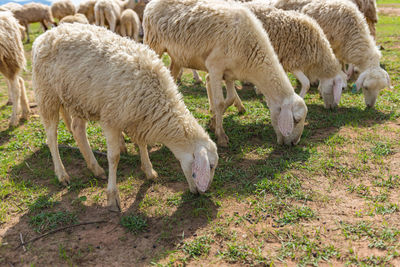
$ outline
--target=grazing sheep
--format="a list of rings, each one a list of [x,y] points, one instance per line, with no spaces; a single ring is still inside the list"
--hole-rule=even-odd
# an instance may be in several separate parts
[[[341,65],[335,56],[325,35],[315,20],[303,14],[293,11],[286,11],[274,8],[268,7],[262,2],[249,2],[242,4],[250,9],[262,23],[268,35],[272,45],[284,69],[294,74],[302,85],[300,96],[304,98],[310,86],[310,80],[320,80],[320,90],[326,108],[333,108],[339,104],[342,89],[345,85],[345,75],[341,70]]]
[[[376,1],[374,0],[348,0],[350,1],[357,5],[357,6],[365,18],[370,32],[374,39],[376,39],[376,30],[375,25],[378,21],[377,10]]]
[[[18,116],[19,102],[21,102],[22,110],[22,118],[27,119],[30,111],[23,80],[19,75],[20,72],[24,67],[26,63],[19,25],[11,12],[0,12],[0,71],[4,76],[6,78],[9,91],[9,96],[13,103],[12,110],[12,114],[10,120],[10,126],[17,126],[19,122]]]
[[[48,28],[49,24],[56,25],[52,16],[51,12],[50,7],[40,3],[28,3],[24,5],[23,4],[22,8],[16,9],[12,11],[15,17],[19,22],[22,25],[26,28],[27,40],[28,44],[30,42],[29,31],[29,23],[40,22],[46,32]]]
[[[355,84],[357,90],[363,88],[365,102],[368,107],[374,106],[380,90],[390,85],[390,79],[388,73],[380,67],[379,63],[381,54],[370,34],[366,23],[363,16],[354,4],[343,0],[277,0],[274,6],[286,10],[291,9],[297,10],[315,19],[321,27],[326,35],[337,58],[342,62],[348,64],[352,64],[360,70],[360,75]]]
[[[116,27],[118,22],[120,18],[121,12],[123,11],[126,4],[125,2],[118,0],[98,0],[95,5],[94,7],[95,17],[95,24],[99,26],[105,27],[108,25],[110,30],[114,32],[116,32]]]
[[[75,23],[89,24],[89,22],[87,18],[82,14],[78,13],[74,14],[76,15],[71,15],[65,16],[65,17],[61,19],[60,23]]]
[[[94,24],[95,22],[94,7],[97,1],[98,0],[88,0],[81,2],[79,5],[77,12],[78,13],[85,15],[88,20],[90,24]]]
[[[139,37],[140,21],[138,15],[134,11],[130,9],[125,9],[121,14],[117,32],[122,36],[124,37],[128,37],[136,41],[137,42],[139,42]]]
[[[105,176],[105,172],[98,164],[90,148],[86,135],[85,127],[87,119],[99,121],[107,140],[107,155],[109,166],[109,175],[107,191],[108,205],[113,210],[120,210],[120,202],[116,185],[116,174],[120,151],[120,137],[122,131],[129,135],[132,140],[139,145],[142,168],[148,178],[154,178],[158,175],[153,169],[148,155],[147,144],[163,143],[173,152],[180,162],[191,192],[205,192],[210,185],[218,162],[217,146],[187,109],[168,70],[154,52],[146,46],[121,37],[103,28],[92,25],[75,24],[64,24],[41,35],[34,41],[32,58],[33,84],[40,113],[47,135],[47,142],[51,152],[57,176],[61,182],[66,183],[70,180],[60,158],[57,143],[57,126],[59,119],[59,109],[72,116],[72,132],[89,168],[98,176]]]
[[[223,113],[238,97],[234,88],[234,80],[245,80],[254,83],[266,98],[267,104],[271,110],[271,121],[277,135],[278,143],[295,144],[299,142],[303,130],[307,109],[303,99],[294,92],[293,88],[278,59],[260,22],[249,10],[238,3],[213,0],[152,0],[147,4],[144,14],[143,26],[145,35],[143,40],[159,55],[167,51],[171,58],[171,66],[172,74],[176,78],[181,68],[184,67],[207,71],[209,72],[208,93],[211,109],[215,114],[212,122],[218,139],[218,145],[227,146],[228,138],[222,126]],[[221,84],[224,78],[227,86],[227,100],[224,101]]]
[[[51,10],[53,17],[59,20],[59,21],[63,18],[69,15],[73,15],[76,13],[76,9],[73,3],[69,0],[58,0],[54,2],[53,2],[51,6]]]

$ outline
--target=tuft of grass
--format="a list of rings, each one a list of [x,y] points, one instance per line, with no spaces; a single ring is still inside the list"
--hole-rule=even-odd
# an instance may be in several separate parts
[[[184,243],[182,250],[187,254],[189,258],[191,257],[195,258],[208,255],[211,245],[209,245],[215,241],[208,236],[202,236],[190,241],[188,241]]]
[[[36,215],[30,217],[30,221],[29,222],[36,232],[41,232],[52,229],[56,228],[58,226],[63,226],[72,224],[77,222],[77,215],[74,213],[66,211],[60,211],[58,212],[42,212]]]
[[[60,203],[59,202],[54,200],[52,197],[42,195],[37,198],[35,202],[28,204],[28,207],[31,212],[35,212],[44,210],[45,209],[51,208],[55,205]]]
[[[292,224],[297,222],[303,219],[308,220],[315,217],[315,215],[314,211],[310,208],[305,206],[299,207],[295,206],[297,207],[292,208],[287,211],[284,212],[282,216],[277,221],[278,223],[283,224]]]
[[[137,234],[146,230],[145,229],[148,227],[147,221],[148,220],[141,215],[135,215],[131,214],[133,215],[122,216],[120,222],[120,224],[130,232],[136,234]]]

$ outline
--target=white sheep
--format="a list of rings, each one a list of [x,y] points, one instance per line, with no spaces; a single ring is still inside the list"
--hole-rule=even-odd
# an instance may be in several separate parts
[[[97,1],[98,0],[85,0],[79,4],[77,12],[78,13],[85,15],[88,20],[90,24],[94,24],[95,22],[94,7]]]
[[[70,15],[74,15],[76,13],[76,9],[74,4],[73,4],[71,0],[58,0],[54,2],[53,2],[51,6],[51,10],[53,17],[59,20],[60,20],[66,16]]]
[[[84,15],[80,13],[76,13],[75,15],[69,15],[62,18],[59,23],[75,23],[89,24],[89,22],[85,15]]]
[[[304,97],[310,86],[310,81],[320,80],[320,84],[319,88],[326,108],[333,108],[339,104],[342,88],[346,86],[345,82],[346,78],[344,73],[341,70],[341,66],[338,60],[335,56],[325,35],[315,20],[303,14],[293,11],[286,11],[266,6],[263,2],[249,2],[242,4],[250,9],[262,23],[268,35],[272,45],[284,69],[292,73],[303,85],[299,96]]]
[[[28,44],[30,42],[29,31],[29,23],[40,22],[45,31],[47,30],[50,24],[56,25],[52,16],[51,12],[50,7],[40,3],[27,3],[22,6],[22,8],[16,9],[12,11],[15,17],[19,22],[22,25],[26,28],[27,40]]]
[[[118,22],[120,18],[121,13],[124,9],[126,4],[127,3],[119,0],[98,0],[95,5],[94,7],[95,19],[95,24],[98,26],[106,27],[108,25],[110,30],[114,32],[116,32],[116,27]]]
[[[9,91],[9,96],[13,103],[12,110],[12,114],[10,120],[10,126],[17,126],[19,121],[18,117],[19,103],[21,103],[22,109],[22,118],[27,119],[30,111],[24,84],[24,80],[19,75],[20,72],[26,64],[20,30],[18,22],[11,13],[12,12],[0,12],[0,71],[4,76],[6,78]]]
[[[271,112],[271,121],[277,135],[278,143],[295,144],[299,142],[303,130],[307,109],[303,99],[295,93],[278,59],[260,22],[249,10],[238,3],[213,0],[152,0],[147,4],[144,14],[143,26],[144,30],[144,43],[148,44],[159,55],[167,51],[171,58],[172,75],[176,78],[181,68],[184,67],[207,71],[209,72],[208,92],[211,108],[214,113],[215,132],[218,139],[218,145],[227,146],[228,138],[222,126],[222,120],[225,109],[233,103],[237,96],[234,86],[234,80],[244,80],[254,83],[264,95]],[[224,78],[227,86],[227,100],[224,101],[221,84]]]
[[[109,174],[107,192],[109,207],[114,210],[120,210],[120,202],[116,185],[116,174],[120,151],[120,138],[122,130],[139,146],[142,168],[148,178],[154,178],[158,175],[153,169],[148,155],[147,144],[163,143],[171,150],[180,162],[191,192],[205,192],[210,185],[218,162],[217,147],[186,107],[168,70],[154,52],[146,46],[121,37],[103,28],[92,25],[75,23],[71,24],[66,23],[39,36],[33,44],[32,63],[32,79],[39,110],[47,135],[47,142],[51,152],[55,168],[55,172],[60,182],[67,183],[70,179],[61,161],[57,144],[57,128],[60,110],[72,117],[72,133],[89,167],[96,176],[104,177],[105,173],[96,160],[90,148],[86,135],[85,127],[87,120],[99,121],[106,137]]]
[[[139,37],[140,23],[141,25],[138,15],[131,9],[125,9],[121,14],[118,26],[117,27],[117,31],[120,35],[124,37],[128,37],[138,42],[139,42]]]
[[[366,23],[363,16],[354,4],[344,0],[276,0],[275,7],[287,10],[296,10],[310,16],[316,20],[323,30],[331,45],[332,49],[339,60],[344,63],[351,64],[360,69],[360,75],[355,84],[357,90],[363,88],[365,102],[368,107],[374,106],[378,95],[381,89],[390,86],[390,79],[388,73],[380,67],[380,62],[381,54],[370,34]]]

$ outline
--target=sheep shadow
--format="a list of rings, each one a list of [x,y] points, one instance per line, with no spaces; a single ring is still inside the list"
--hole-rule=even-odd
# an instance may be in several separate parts
[[[27,263],[43,265],[60,265],[64,264],[75,265],[87,264],[96,265],[115,264],[116,261],[121,265],[150,265],[154,259],[162,258],[165,252],[173,250],[186,238],[195,235],[197,230],[204,227],[215,218],[218,211],[216,204],[206,195],[194,195],[188,192],[186,182],[181,183],[165,181],[155,182],[146,179],[139,166],[139,156],[135,154],[126,154],[121,158],[118,170],[118,180],[119,184],[136,175],[139,179],[135,183],[136,187],[130,193],[121,195],[122,213],[111,212],[106,207],[105,193],[100,196],[100,201],[94,201],[90,199],[82,201],[82,197],[93,190],[105,192],[106,182],[95,178],[86,167],[85,163],[78,150],[60,147],[60,154],[67,171],[72,179],[71,184],[66,188],[57,182],[53,170],[53,165],[50,152],[45,144],[28,158],[10,170],[9,175],[15,185],[23,185],[27,192],[41,187],[46,192],[28,206],[33,207],[40,206],[43,199],[56,199],[54,206],[47,206],[39,210],[33,209],[27,209],[17,222],[2,233],[2,243],[7,245],[0,247],[0,263],[15,266],[23,265]],[[20,243],[20,232],[25,241],[39,235],[29,223],[38,213],[59,212],[76,214],[76,222],[105,221],[107,222],[74,227],[51,235],[26,246],[27,253],[21,248],[15,249]],[[176,199],[167,213],[149,215],[140,211],[141,204],[153,191],[156,184],[165,186],[176,194],[181,194],[181,199]],[[139,216],[146,221],[147,226],[144,230],[137,233],[131,233],[121,226],[121,218],[127,216]],[[165,158],[167,152],[162,148],[151,153],[150,157]],[[106,157],[100,154],[96,156],[101,166],[105,167]],[[176,169],[178,163],[168,169]],[[167,159],[166,165],[171,165]],[[182,193],[182,186],[186,191]]]
[[[2,131],[0,131],[0,146],[4,145],[5,143],[9,142],[9,141],[13,136],[13,131],[17,128],[24,125],[27,121],[27,120],[21,118],[17,126],[12,126],[8,125],[8,126],[9,127]],[[8,124],[8,121],[7,122]]]

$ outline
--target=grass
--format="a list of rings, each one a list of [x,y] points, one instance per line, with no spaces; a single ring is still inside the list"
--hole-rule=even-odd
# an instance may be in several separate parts
[[[349,265],[353,266],[398,265],[400,242],[399,212],[400,162],[400,17],[380,15],[377,30],[377,42],[384,47],[382,60],[391,78],[393,89],[383,89],[374,108],[366,110],[362,94],[352,94],[350,89],[344,91],[340,106],[335,111],[325,110],[317,89],[311,89],[305,98],[309,111],[300,145],[293,147],[277,146],[268,110],[262,98],[249,89],[244,88],[238,92],[247,110],[244,114],[239,115],[234,107],[229,107],[224,117],[224,127],[230,139],[229,148],[219,148],[220,161],[210,190],[205,195],[194,195],[190,193],[179,163],[167,148],[157,143],[151,147],[150,155],[154,168],[160,175],[158,181],[147,181],[140,167],[138,151],[134,144],[127,138],[128,153],[121,156],[117,174],[123,212],[119,215],[108,212],[105,207],[107,182],[96,179],[87,168],[79,151],[60,147],[61,157],[72,179],[68,187],[62,186],[55,177],[52,160],[40,118],[34,115],[14,129],[7,126],[12,107],[4,105],[7,98],[7,89],[4,78],[0,81],[0,265],[86,265],[91,264],[104,265],[110,262],[127,262],[132,265],[178,266],[183,265],[214,266],[230,264],[260,266]],[[210,120],[209,107],[204,85],[194,84],[191,73],[185,70],[179,89],[188,108],[211,136],[216,137],[207,126]],[[75,227],[66,233],[58,233],[33,243],[25,254],[12,249],[19,244],[19,233],[32,237],[55,228],[80,222],[107,219],[106,224]],[[98,123],[90,122],[87,131],[92,149],[106,153],[106,142]],[[34,99],[31,87],[31,44],[25,44],[28,65],[23,74],[30,99]],[[58,131],[58,142],[66,146],[77,146],[72,136],[61,121]],[[107,168],[107,158],[100,153],[95,155],[102,167]],[[32,28],[32,40],[42,32],[36,23]],[[377,4],[397,4],[389,0]],[[169,64],[169,58],[164,56],[164,63]],[[294,87],[297,82],[290,76]]]
[[[147,219],[140,215],[129,215],[127,216],[123,216],[120,221],[120,224],[130,232],[136,234],[142,232],[146,229],[147,225]]]

